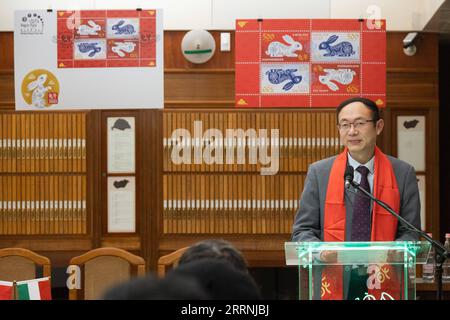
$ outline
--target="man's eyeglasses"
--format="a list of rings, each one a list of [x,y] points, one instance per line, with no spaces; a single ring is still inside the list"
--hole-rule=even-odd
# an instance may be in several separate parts
[[[357,121],[350,123],[352,122],[342,122],[337,125],[339,129],[339,130],[344,132],[349,131],[352,125],[353,125],[354,129],[357,130],[363,128],[367,123],[371,122],[375,122],[375,120],[357,120]]]

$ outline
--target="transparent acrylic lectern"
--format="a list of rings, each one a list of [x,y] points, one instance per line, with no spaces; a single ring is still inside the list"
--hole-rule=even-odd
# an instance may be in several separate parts
[[[327,300],[331,299],[356,300],[416,300],[416,264],[426,264],[431,246],[428,242],[399,241],[395,242],[285,242],[286,265],[298,265],[299,283],[299,300]]]

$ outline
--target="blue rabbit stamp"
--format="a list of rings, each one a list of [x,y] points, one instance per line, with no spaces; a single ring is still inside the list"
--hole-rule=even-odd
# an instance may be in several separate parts
[[[319,50],[325,50],[327,51],[323,56],[327,57],[332,56],[344,57],[348,57],[355,54],[355,51],[353,50],[353,46],[350,42],[346,41],[343,41],[338,43],[334,45],[330,45],[335,42],[336,42],[339,37],[338,36],[334,34],[334,35],[330,36],[327,40],[320,43],[319,46]]]
[[[81,53],[85,53],[89,52],[88,56],[91,57],[93,57],[103,49],[97,45],[99,44],[96,42],[82,42],[77,44],[78,48]]]
[[[268,77],[268,81],[273,84],[279,84],[288,81],[282,88],[283,90],[287,91],[291,89],[294,85],[300,83],[302,80],[302,76],[293,74],[298,70],[296,69],[285,69],[287,70],[279,69],[270,69],[270,70],[265,72],[265,73]]]

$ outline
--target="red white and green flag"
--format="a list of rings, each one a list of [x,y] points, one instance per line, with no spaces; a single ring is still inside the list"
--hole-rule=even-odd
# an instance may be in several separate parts
[[[50,277],[43,277],[45,278],[31,279],[33,280],[20,281],[16,282],[17,290],[17,300],[51,300],[51,294]]]
[[[13,282],[4,281],[0,281],[0,300],[11,300],[12,298],[13,286]]]

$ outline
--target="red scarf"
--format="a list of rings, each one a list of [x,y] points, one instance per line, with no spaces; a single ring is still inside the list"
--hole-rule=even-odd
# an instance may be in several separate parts
[[[346,147],[343,152],[337,156],[332,166],[329,178],[325,203],[324,222],[324,241],[329,242],[334,242],[345,241],[346,210],[345,206],[344,187],[344,173],[347,166],[347,158],[348,150]],[[375,156],[373,192],[374,196],[388,204],[395,212],[399,212],[400,206],[400,196],[394,172],[390,160],[375,146]],[[398,220],[377,204],[373,202],[372,220],[371,241],[395,241]],[[328,266],[324,268],[322,275],[322,300],[339,299],[343,299],[342,266]],[[383,280],[382,288],[370,290],[369,294],[373,295],[377,299],[381,298],[382,292],[389,288],[389,294],[398,300],[399,296],[399,280],[391,266],[385,265],[377,269],[378,273],[374,275]],[[397,290],[392,290],[392,288],[397,288]]]

